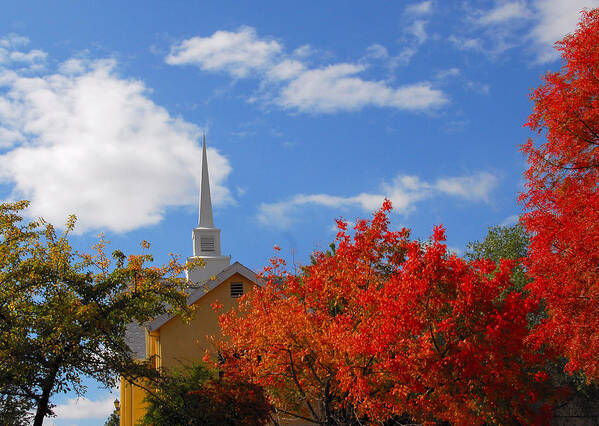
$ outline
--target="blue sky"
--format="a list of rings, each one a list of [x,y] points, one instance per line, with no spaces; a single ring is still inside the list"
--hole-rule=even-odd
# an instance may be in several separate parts
[[[0,20],[0,143],[0,196],[3,200],[30,199],[30,216],[42,216],[59,225],[73,212],[80,223],[72,244],[87,249],[101,231],[119,248],[133,253],[142,239],[150,240],[157,260],[166,261],[168,252],[191,255],[191,229],[196,225],[201,154],[198,136],[206,132],[216,226],[221,227],[223,252],[257,271],[266,263],[276,243],[291,262],[305,263],[314,249],[325,248],[334,237],[334,218],[368,217],[388,196],[394,203],[393,227],[412,227],[414,237],[427,238],[435,224],[446,225],[449,246],[463,254],[466,242],[483,238],[489,225],[514,223],[520,211],[517,201],[525,163],[517,148],[532,134],[522,126],[531,110],[528,92],[540,84],[540,75],[561,65],[551,44],[575,28],[580,8],[599,6],[599,0],[540,0],[434,1],[174,2],[16,2],[4,5]],[[57,425],[102,425],[114,398],[91,384],[88,399],[69,405],[70,394],[59,398]]]

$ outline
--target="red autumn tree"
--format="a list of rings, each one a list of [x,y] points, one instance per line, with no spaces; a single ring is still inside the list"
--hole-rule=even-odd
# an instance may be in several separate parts
[[[561,71],[546,73],[543,84],[531,94],[534,109],[526,125],[546,138],[538,147],[531,139],[521,148],[528,158],[526,190],[520,197],[527,211],[521,221],[531,236],[527,265],[529,275],[535,278],[528,288],[546,304],[548,317],[535,331],[535,340],[538,345],[550,344],[568,359],[567,372],[582,371],[589,381],[599,382],[599,10],[582,11],[582,19],[576,31],[555,44],[562,56],[563,64]]]
[[[341,221],[334,252],[315,252],[312,264],[295,273],[285,272],[282,259],[274,259],[263,275],[264,286],[241,298],[239,308],[221,316],[221,325],[225,339],[217,344],[225,360],[224,370],[264,387],[279,412],[288,413],[322,424],[363,424],[401,418],[422,421],[444,420],[457,424],[528,424],[544,420],[548,414],[546,377],[542,369],[544,355],[527,351],[524,341],[528,333],[526,314],[536,309],[535,302],[511,288],[510,277],[514,264],[504,260],[498,269],[494,261],[479,260],[468,262],[446,251],[444,229],[437,228],[428,244],[409,240],[407,229],[395,233],[387,228],[390,204],[387,200],[370,222],[359,220],[352,238]]]

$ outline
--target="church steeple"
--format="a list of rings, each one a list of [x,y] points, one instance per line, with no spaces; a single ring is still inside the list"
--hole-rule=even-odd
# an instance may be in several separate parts
[[[203,136],[202,170],[200,194],[199,211],[199,227],[210,228],[214,228],[212,209],[209,180],[207,156],[205,134]]]
[[[230,256],[222,256],[221,251],[220,230],[214,227],[210,190],[208,167],[206,142],[204,134],[203,138],[202,157],[202,168],[199,205],[199,215],[198,226],[194,228],[192,233],[193,245],[193,255],[189,260],[203,259],[205,264],[204,268],[196,267],[187,272],[187,279],[193,283],[207,282],[211,276],[216,275],[230,264]]]

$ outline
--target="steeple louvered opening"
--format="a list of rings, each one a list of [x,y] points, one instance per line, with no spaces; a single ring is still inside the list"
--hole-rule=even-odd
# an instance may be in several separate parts
[[[202,252],[214,252],[216,251],[215,244],[215,240],[214,236],[201,236],[200,239],[200,248]]]

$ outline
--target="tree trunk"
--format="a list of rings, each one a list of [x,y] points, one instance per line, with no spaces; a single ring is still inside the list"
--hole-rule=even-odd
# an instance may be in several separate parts
[[[50,371],[42,383],[42,394],[37,404],[37,409],[36,414],[34,420],[33,426],[42,426],[45,418],[48,412],[49,400],[52,390],[54,386],[56,377],[59,369],[60,361],[57,360],[52,366]]]

